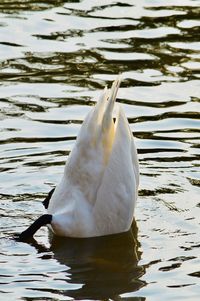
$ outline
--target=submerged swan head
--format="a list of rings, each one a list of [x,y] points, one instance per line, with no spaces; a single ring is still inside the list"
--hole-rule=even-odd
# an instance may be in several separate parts
[[[130,229],[134,214],[134,210],[137,197],[139,178],[139,168],[136,147],[135,149],[134,139],[126,117],[120,104],[115,104],[116,98],[120,83],[120,77],[117,77],[110,90],[105,88],[96,104],[90,111],[83,123],[74,146],[66,163],[61,181],[57,186],[49,195],[45,201],[45,205],[47,212],[44,224],[50,223],[52,231],[57,235],[71,237],[92,237],[125,232]],[[113,113],[115,107],[116,109],[115,123],[113,119]],[[43,225],[42,217],[39,226]]]

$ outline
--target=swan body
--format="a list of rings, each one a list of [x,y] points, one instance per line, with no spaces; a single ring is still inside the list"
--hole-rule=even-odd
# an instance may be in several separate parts
[[[52,218],[50,226],[55,234],[62,236],[73,237],[93,237],[124,232],[130,229],[133,218],[135,205],[137,197],[139,178],[139,168],[137,154],[132,133],[129,127],[128,121],[120,105],[117,106],[117,113],[115,123],[113,120],[113,112],[117,93],[120,83],[119,76],[114,82],[110,90],[105,89],[96,104],[89,113],[83,123],[77,138],[75,145],[68,158],[61,181],[57,186],[50,199],[47,212]]]
[[[120,105],[115,104],[116,97],[120,82],[119,76],[114,82],[110,90],[105,89],[96,104],[89,113],[83,123],[79,133],[74,147],[70,154],[67,162],[65,166],[63,177],[57,187],[50,192],[43,203],[47,210],[47,214],[42,215],[31,225],[16,238],[22,241],[27,240],[33,237],[37,230],[44,225],[49,225],[51,229],[56,235],[69,237],[82,238],[101,236],[125,232],[130,229],[133,219],[138,190],[139,178],[139,168],[137,154],[132,133],[129,127],[128,121]],[[113,119],[113,109],[117,105],[117,112],[115,122]]]

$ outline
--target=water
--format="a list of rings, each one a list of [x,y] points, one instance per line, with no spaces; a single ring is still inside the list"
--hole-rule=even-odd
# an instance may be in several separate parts
[[[2,0],[0,6],[0,149],[0,300],[52,300],[91,299],[96,300],[117,299],[137,301],[199,300],[200,253],[199,224],[200,204],[199,191],[200,123],[199,119],[200,73],[200,61],[199,22],[200,0],[194,0],[140,1],[132,0],[117,1],[111,0],[58,1]],[[119,72],[124,78],[118,99],[122,104],[134,133],[139,154],[141,178],[139,196],[135,217],[136,221],[130,233],[113,237],[80,241],[69,239],[62,241],[50,237],[47,229],[41,229],[36,236],[36,241],[30,244],[16,242],[12,239],[13,235],[22,231],[43,212],[41,201],[60,179],[65,161],[74,144],[77,133],[85,116],[104,85],[109,85]]]

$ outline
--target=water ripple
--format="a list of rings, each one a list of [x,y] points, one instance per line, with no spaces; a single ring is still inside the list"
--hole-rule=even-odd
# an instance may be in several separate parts
[[[161,1],[133,0],[117,1],[113,0],[53,1],[5,0],[0,2],[0,145],[0,220],[0,296],[5,300],[26,300],[117,299],[139,301],[160,301],[160,295],[165,300],[197,300],[199,296],[198,280],[199,276],[199,192],[200,126],[199,115],[200,107],[199,98],[200,70],[199,18],[200,0],[173,0]],[[32,245],[14,242],[12,236],[21,231],[43,212],[41,201],[45,198],[47,192],[55,186],[61,176],[65,162],[73,146],[84,117],[95,103],[100,91],[105,85],[109,86],[118,73],[122,73],[123,79],[118,99],[125,111],[134,134],[139,155],[141,178],[138,204],[136,210],[136,223],[133,227],[131,235],[114,237],[110,240],[99,239],[92,241],[52,240],[46,229],[41,229]]]

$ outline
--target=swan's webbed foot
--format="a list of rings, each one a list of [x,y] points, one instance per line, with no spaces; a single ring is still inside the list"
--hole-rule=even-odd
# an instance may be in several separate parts
[[[37,233],[35,232],[41,228],[41,227],[51,223],[52,219],[52,215],[48,214],[46,214],[41,216],[40,216],[35,222],[24,231],[20,234],[17,236],[17,240],[22,241],[26,241],[32,239],[34,234]]]
[[[55,188],[53,188],[48,194],[44,201],[42,202],[46,210],[48,208],[49,204],[49,202],[53,193],[55,190]]]

